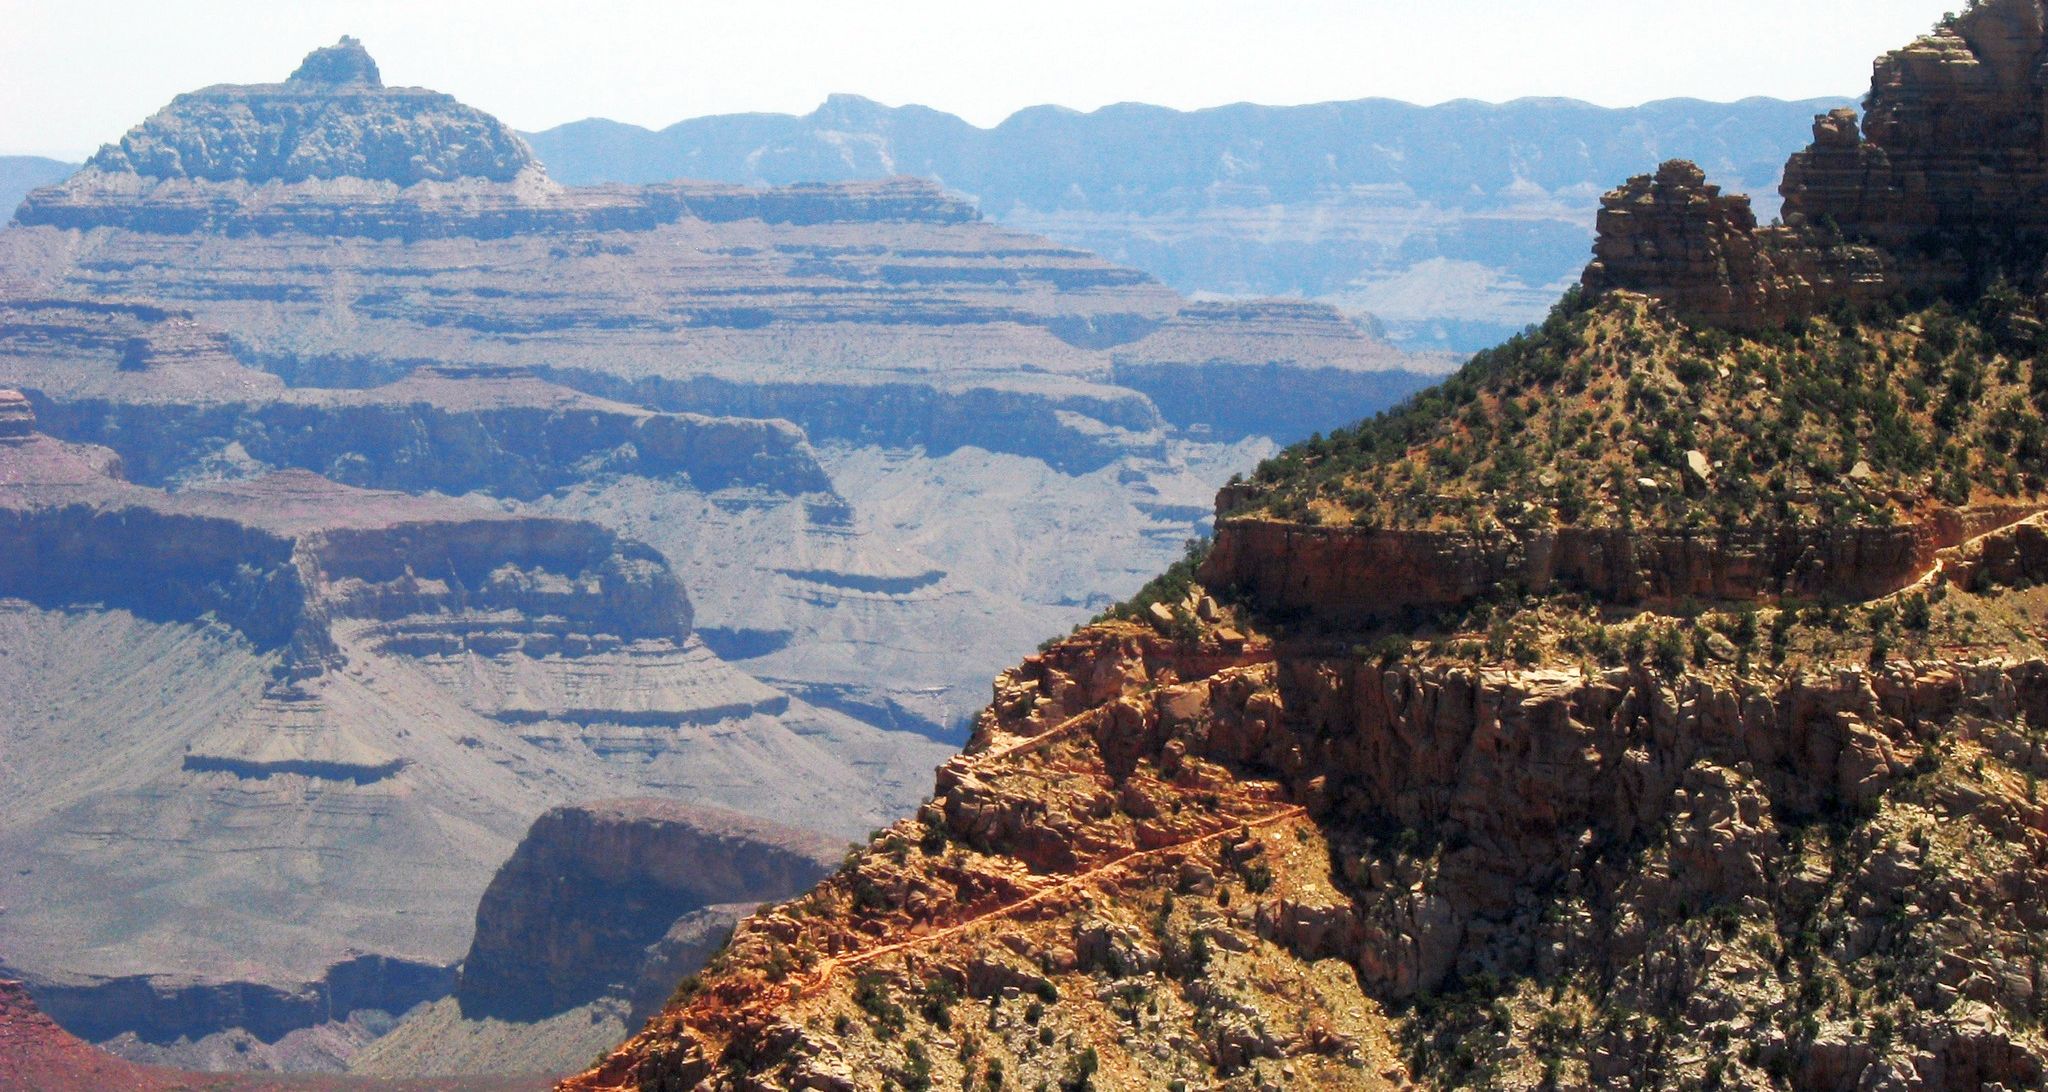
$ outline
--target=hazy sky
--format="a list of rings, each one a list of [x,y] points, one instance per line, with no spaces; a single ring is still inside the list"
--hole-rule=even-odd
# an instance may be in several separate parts
[[[990,126],[1021,106],[1050,102],[1085,109],[1130,99],[1187,108],[1242,101],[1284,104],[1383,96],[1426,102],[1561,94],[1615,106],[1680,95],[1719,99],[1857,94],[1867,86],[1872,57],[1921,33],[1956,0],[1020,0],[1003,3],[903,0],[0,0],[0,151],[83,156],[181,92],[210,83],[278,81],[311,49],[351,32],[365,41],[390,83],[434,86],[529,131],[595,115],[656,127],[699,114],[745,111],[807,112],[832,91],[855,92],[890,104],[924,103]]]

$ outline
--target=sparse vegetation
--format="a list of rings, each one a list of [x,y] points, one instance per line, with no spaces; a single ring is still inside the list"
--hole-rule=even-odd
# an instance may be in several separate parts
[[[2048,485],[2047,368],[2036,370],[2032,343],[1996,331],[2039,326],[2018,293],[1990,294],[1971,311],[1942,303],[1904,316],[1843,310],[1787,328],[1741,335],[1675,324],[1640,299],[1567,297],[1544,323],[1475,358],[1455,376],[1388,413],[1290,448],[1260,466],[1250,480],[1264,490],[1255,506],[1278,518],[1353,526],[1486,530],[1499,528],[1586,525],[1715,529],[1761,522],[1884,525],[1902,516],[1901,497],[1927,496],[1948,503],[2041,496]]]

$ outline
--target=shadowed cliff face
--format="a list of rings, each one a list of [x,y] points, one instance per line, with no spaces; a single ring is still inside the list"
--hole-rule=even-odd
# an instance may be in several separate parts
[[[291,646],[287,673],[319,672],[336,655],[332,624],[358,620],[394,623],[415,615],[487,619],[501,612],[553,619],[587,638],[625,642],[654,639],[680,644],[691,635],[688,600],[659,557],[592,524],[507,515],[456,503],[350,489],[302,472],[168,495],[91,473],[113,462],[102,453],[31,434],[6,441],[0,452],[8,542],[0,592],[53,608],[95,601],[166,621],[192,621],[213,613],[265,650]]]
[[[554,809],[537,820],[485,893],[477,911],[477,935],[466,958],[456,993],[465,1017],[534,1020],[612,995],[629,998],[640,1017],[657,1008],[680,975],[696,972],[708,950],[687,966],[661,956],[663,938],[699,911],[790,897],[820,879],[837,864],[844,846],[828,838],[730,813],[655,800],[609,802]],[[648,982],[650,965],[669,980]]]

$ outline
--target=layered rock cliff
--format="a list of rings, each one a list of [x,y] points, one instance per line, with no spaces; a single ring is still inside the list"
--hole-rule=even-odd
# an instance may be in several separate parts
[[[1134,344],[1173,320],[1183,301],[1145,275],[1035,237],[982,224],[972,206],[914,179],[761,189],[694,183],[566,189],[547,183],[522,147],[461,133],[490,119],[432,93],[301,77],[280,85],[213,88],[181,98],[67,182],[32,193],[0,241],[9,271],[66,295],[172,300],[228,334],[243,354],[301,385],[336,385],[345,376],[401,377],[424,360],[529,365],[584,388],[666,408],[789,417],[818,437],[923,445],[942,452],[966,444],[1039,455],[1072,469],[1101,466],[1165,423],[1144,396],[1114,382],[1110,350]],[[1135,363],[1239,364],[1300,369],[1399,371],[1410,363],[1373,334],[1325,314],[1303,322],[1296,307],[1195,310],[1202,333],[1136,353]],[[1235,396],[1226,389],[1170,417],[1175,425],[1203,424]],[[423,291],[407,269],[464,269]],[[1356,398],[1391,397],[1401,377],[1383,374],[1384,391],[1361,385]],[[1138,434],[1122,443],[1101,442],[1103,428]],[[351,73],[373,64],[349,51]]]
[[[2036,75],[2048,49],[2048,16],[2039,0],[1984,0],[1940,22],[1932,33],[1879,59],[1860,123],[1855,111],[1844,107],[1815,119],[1813,142],[1785,165],[1782,224],[1758,229],[1745,198],[1721,195],[1692,164],[1667,164],[1655,178],[1639,177],[1604,199],[1595,260],[1583,280],[1594,291],[1629,290],[1656,296],[1686,315],[1718,325],[1748,327],[1775,323],[1843,304],[1859,306],[1910,294],[1959,293],[1969,297],[1999,278],[2037,292],[2048,235],[2037,195],[2048,175],[2048,152],[2041,139],[2048,98]]]
[[[748,114],[699,117],[655,131],[595,118],[527,135],[556,178],[568,183],[655,182],[679,176],[758,184],[855,180],[914,173],[975,196],[991,219],[1145,269],[1184,293],[1310,298],[1372,311],[1403,346],[1475,351],[1539,320],[1558,289],[1581,271],[1601,188],[1674,154],[1698,162],[1735,187],[1775,184],[1787,154],[1802,145],[1805,119],[1847,100],[1703,102],[1686,98],[1615,109],[1554,97],[1491,104],[1465,99],[1425,107],[1381,98],[1292,106],[1239,104],[1189,111],[1126,102],[1083,113],[1053,106],[1027,107],[990,129],[919,105],[891,107],[853,95],[833,95],[807,115]]]
[[[71,442],[108,446],[122,454],[127,478],[152,485],[297,468],[360,487],[457,495],[472,492],[528,500],[603,473],[683,482],[705,492],[733,489],[794,496],[831,494],[832,484],[799,429],[779,420],[666,413],[594,397],[543,380],[524,367],[429,362],[390,382],[358,388],[296,388],[237,359],[227,334],[175,309],[59,299],[0,298],[0,383],[18,383],[40,408],[40,429]]]
[[[445,649],[462,650],[470,628],[501,629],[506,616],[525,616],[557,631],[544,637],[553,650],[570,641],[589,646],[656,640],[679,645],[691,635],[688,599],[659,557],[590,523],[516,516],[456,503],[351,489],[301,471],[167,495],[90,472],[117,464],[100,452],[30,435],[0,448],[0,503],[6,504],[6,564],[0,568],[0,593],[51,607],[98,602],[164,621],[189,621],[210,614],[240,631],[259,649],[291,648],[286,675],[315,674],[338,663],[335,624],[377,623],[385,640],[402,640],[411,628],[432,631]]]
[[[524,167],[409,181],[383,166],[385,130],[356,124],[357,112],[414,110],[437,126],[470,115],[367,80],[368,65],[351,48],[342,79],[205,90],[171,105],[136,134],[137,147],[181,148],[225,125],[236,139],[316,149],[324,166],[303,178],[228,176],[197,150],[147,169],[113,158],[32,195],[0,242],[9,298],[0,382],[29,391],[53,435],[120,450],[137,481],[171,485],[297,467],[363,487],[486,493],[600,521],[657,545],[690,585],[720,646],[784,686],[881,726],[961,739],[985,676],[1022,649],[991,645],[995,633],[1068,625],[1138,583],[1206,520],[1207,497],[1234,466],[1268,452],[1269,437],[1307,434],[1379,407],[1424,383],[1434,365],[1393,352],[1371,327],[1305,304],[1193,305],[1132,268],[981,221],[972,205],[925,182],[900,180],[764,188],[690,182],[559,188]],[[302,121],[234,113],[244,98],[309,112]],[[865,581],[904,570],[921,578],[911,593],[877,594]],[[394,122],[428,162],[454,146]],[[850,485],[825,483],[809,465],[822,455]]]

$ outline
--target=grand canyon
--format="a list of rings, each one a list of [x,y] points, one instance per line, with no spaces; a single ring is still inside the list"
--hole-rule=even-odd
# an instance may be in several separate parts
[[[1188,255],[1247,245],[1168,199],[1143,212],[1030,201],[1028,126],[973,133],[839,99],[811,119],[677,127],[661,139],[588,125],[526,136],[443,93],[388,85],[364,44],[344,37],[279,82],[185,93],[74,170],[26,192],[0,246],[0,951],[0,1087],[679,1090],[1486,1088],[2014,1089],[2043,1086],[2041,720],[2048,717],[2048,292],[2047,10],[2039,0],[1982,0],[1877,61],[1867,98],[1723,108],[1708,163],[1651,160],[1609,179],[1571,230],[1562,173],[1509,232],[1578,241],[1577,269],[1542,321],[1449,369],[1442,312],[1390,333],[1312,269],[1197,294]],[[858,123],[889,133],[888,173],[803,150]],[[783,143],[788,162],[689,151]],[[1384,252],[1345,259],[1404,278]]]

